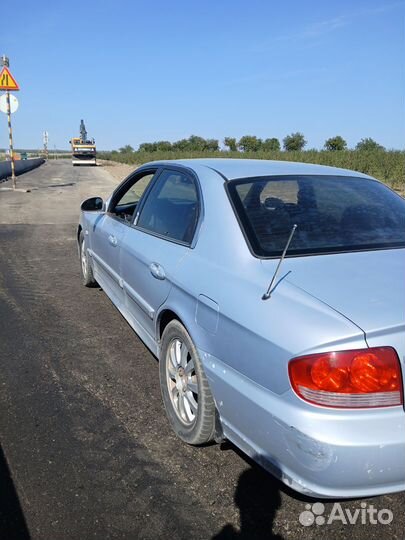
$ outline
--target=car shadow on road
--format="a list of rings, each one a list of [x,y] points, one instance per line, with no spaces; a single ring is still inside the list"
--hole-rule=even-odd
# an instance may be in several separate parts
[[[8,465],[4,455],[3,450],[0,445],[0,538],[7,540],[29,540],[30,537],[24,516]]]
[[[243,471],[239,476],[234,496],[234,501],[239,510],[240,518],[240,530],[237,530],[232,524],[228,524],[223,527],[221,531],[213,536],[211,540],[249,540],[261,539],[265,538],[269,540],[282,540],[282,537],[273,533],[273,524],[278,509],[281,505],[281,493],[280,495],[281,482],[276,478],[265,470],[259,465],[245,455],[241,454],[243,458],[248,464],[250,468]],[[233,447],[238,454],[239,451]]]

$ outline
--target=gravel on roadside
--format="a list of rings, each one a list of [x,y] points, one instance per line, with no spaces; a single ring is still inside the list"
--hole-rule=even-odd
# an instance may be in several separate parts
[[[122,180],[132,172],[140,166],[136,164],[134,165],[129,165],[116,162],[108,160],[97,160],[99,165],[106,169],[107,172],[116,179],[120,181]]]

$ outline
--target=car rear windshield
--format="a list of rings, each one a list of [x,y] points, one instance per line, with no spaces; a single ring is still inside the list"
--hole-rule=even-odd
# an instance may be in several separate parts
[[[305,176],[264,177],[235,180],[228,183],[227,188],[244,233],[254,254],[260,257],[277,257],[282,253],[294,224],[298,225],[288,250],[287,256],[395,248],[405,247],[405,200],[384,185],[374,180],[358,177],[334,176]]]

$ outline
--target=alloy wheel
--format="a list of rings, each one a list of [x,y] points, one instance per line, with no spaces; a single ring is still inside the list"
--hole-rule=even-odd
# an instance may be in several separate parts
[[[195,421],[197,416],[198,406],[198,381],[194,361],[185,343],[180,338],[175,338],[170,343],[166,357],[166,376],[170,399],[173,407],[178,417],[184,425],[191,426]]]

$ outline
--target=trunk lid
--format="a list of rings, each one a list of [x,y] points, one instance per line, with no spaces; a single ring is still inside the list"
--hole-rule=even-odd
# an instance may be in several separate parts
[[[286,280],[327,304],[350,320],[363,330],[369,346],[393,346],[401,359],[403,378],[405,382],[405,249],[386,250],[288,258],[284,260],[277,281],[284,275]],[[275,261],[262,260],[263,265],[267,266],[273,270]]]

